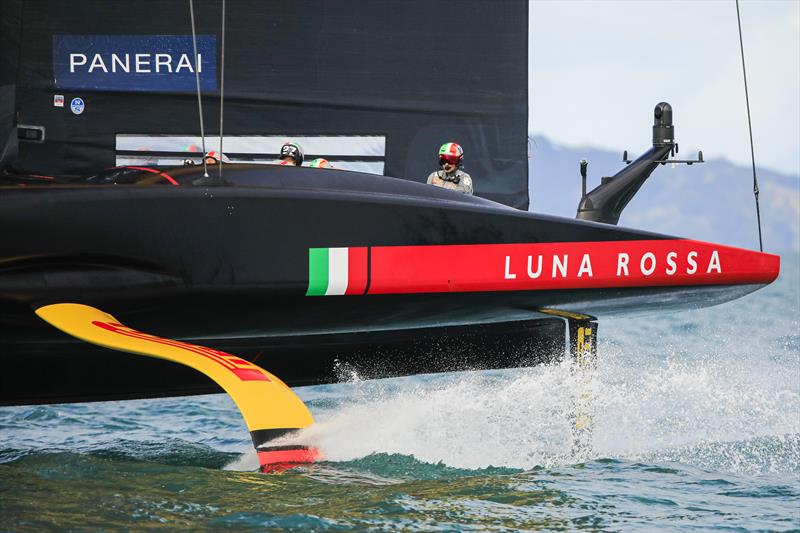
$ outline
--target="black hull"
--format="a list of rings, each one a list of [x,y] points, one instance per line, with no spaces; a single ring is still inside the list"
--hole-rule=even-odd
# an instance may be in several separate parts
[[[165,337],[188,340],[251,357],[263,353],[258,362],[293,386],[337,380],[336,361],[371,370],[370,377],[452,369],[518,366],[553,359],[554,338],[563,353],[563,323],[539,311],[552,308],[599,316],[703,307],[737,298],[768,283],[778,271],[705,280],[634,286],[578,286],[540,290],[469,290],[465,292],[440,292],[400,288],[405,294],[375,294],[377,278],[368,279],[362,295],[310,298],[310,248],[361,247],[373,251],[388,247],[427,247],[440,245],[553,244],[558,249],[582,248],[593,243],[677,242],[676,238],[606,225],[522,212],[495,203],[405,181],[333,170],[235,165],[225,169],[226,187],[189,186],[199,176],[193,167],[169,171],[182,186],[94,186],[8,187],[0,194],[0,224],[6,229],[0,254],[0,357],[6,366],[34,369],[45,359],[74,385],[50,395],[43,382],[17,385],[4,378],[1,403],[133,397],[208,391],[210,387],[166,363],[132,363],[125,356],[75,344],[37,318],[30,309],[49,303],[78,301],[107,311],[129,326]],[[450,343],[454,337],[473,340],[460,359],[447,356],[440,365],[430,346]],[[517,348],[533,341],[537,349],[504,358],[479,346],[505,339]],[[104,374],[120,374],[104,388],[92,384],[104,381],[89,369],[102,362]],[[452,264],[454,273],[465,268],[464,264]],[[415,361],[412,353],[431,354]],[[377,256],[370,251],[373,271]]]
[[[370,333],[239,339],[212,342],[215,348],[235,354],[269,369],[290,386],[314,385],[352,379],[367,379],[435,372],[532,366],[557,360],[564,355],[565,327],[562,319],[550,318],[541,320],[506,323],[492,327],[476,326]],[[212,380],[190,368],[170,362],[113,351],[72,339],[63,338],[48,342],[0,345],[4,359],[13,358],[14,372],[6,372],[0,379],[0,405],[10,405],[128,399],[213,393],[222,391]]]

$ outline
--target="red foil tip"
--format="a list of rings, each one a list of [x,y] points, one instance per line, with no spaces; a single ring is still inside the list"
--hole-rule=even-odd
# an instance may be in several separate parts
[[[261,473],[278,473],[302,465],[312,463],[321,459],[321,455],[318,449],[313,447],[297,446],[280,447],[262,448],[257,450]]]

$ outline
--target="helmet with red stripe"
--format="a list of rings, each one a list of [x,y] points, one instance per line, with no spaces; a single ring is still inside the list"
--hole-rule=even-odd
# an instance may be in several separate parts
[[[449,163],[459,168],[463,162],[463,149],[459,144],[450,142],[442,145],[439,150],[439,164],[442,165]]]
[[[225,163],[231,163],[230,158],[224,154],[216,151],[210,151],[205,154],[206,164],[217,164],[221,161]],[[209,161],[209,159],[213,159],[213,161]]]
[[[330,163],[327,159],[321,158],[317,158],[310,162],[309,166],[313,168],[332,168],[331,164]]]

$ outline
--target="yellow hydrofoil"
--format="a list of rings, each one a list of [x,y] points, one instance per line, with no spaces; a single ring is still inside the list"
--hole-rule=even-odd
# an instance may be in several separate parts
[[[90,306],[74,303],[58,303],[37,308],[36,314],[59,330],[84,341],[108,348],[140,355],[164,359],[188,366],[208,376],[223,388],[239,408],[257,451],[261,470],[265,472],[281,471],[299,464],[312,462],[320,457],[318,450],[304,446],[269,446],[270,441],[313,424],[313,418],[307,407],[293,391],[277,377],[260,367],[239,357],[210,348],[165,338],[135,330],[122,324],[111,315]]]

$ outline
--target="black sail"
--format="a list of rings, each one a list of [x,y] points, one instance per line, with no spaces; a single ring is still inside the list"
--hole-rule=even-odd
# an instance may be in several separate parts
[[[21,2],[17,0],[0,0],[0,169],[14,161],[17,155],[17,134],[15,120],[15,97],[17,78],[17,63],[19,55],[19,44],[21,21]]]
[[[422,182],[435,167],[438,146],[452,140],[465,149],[465,170],[474,177],[476,194],[518,208],[528,208],[527,149],[527,0],[394,0],[343,2],[330,0],[227,2],[225,56],[225,143],[241,161],[268,159],[276,155],[269,150],[237,153],[236,136],[272,136],[276,138],[325,138],[330,146],[337,138],[381,140],[372,152],[342,152],[342,162],[378,163],[377,173]],[[185,61],[179,70],[179,54],[192,41],[188,2],[147,1],[122,3],[97,1],[21,3],[3,1],[21,13],[20,65],[16,81],[17,124],[35,127],[45,138],[20,142],[18,158],[10,162],[15,168],[45,174],[84,174],[125,162],[138,151],[152,151],[155,158],[166,156],[158,145],[125,146],[120,140],[125,134],[200,136],[193,72]],[[195,6],[207,138],[217,134],[222,61],[221,2],[197,0]],[[326,158],[328,152],[308,154]],[[4,66],[10,60],[4,47]]]

